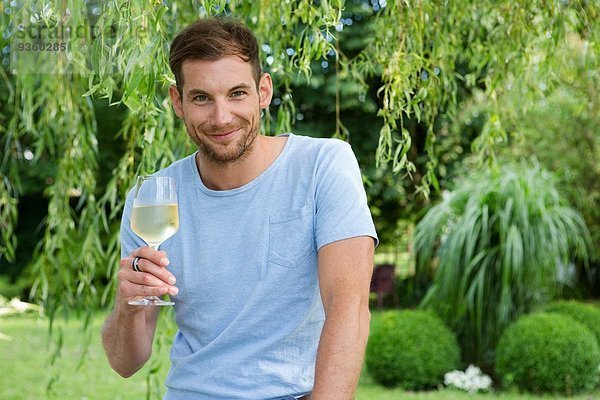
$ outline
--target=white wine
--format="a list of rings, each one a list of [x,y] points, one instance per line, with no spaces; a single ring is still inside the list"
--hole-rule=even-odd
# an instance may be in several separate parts
[[[174,235],[179,227],[179,222],[177,193],[174,178],[163,176],[137,176],[130,225],[132,230],[152,248],[157,251],[163,241]],[[158,296],[147,296],[142,299],[131,299],[127,302],[132,305],[149,306],[165,306],[174,305],[174,302],[161,300]]]
[[[151,246],[157,246],[170,237],[175,234],[179,227],[178,204],[146,205],[133,205],[131,219],[131,227],[134,232]]]

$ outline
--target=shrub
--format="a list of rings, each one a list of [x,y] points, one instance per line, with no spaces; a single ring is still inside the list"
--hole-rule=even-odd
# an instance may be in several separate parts
[[[507,328],[499,341],[497,349],[496,371],[505,386],[516,385],[519,389],[537,393],[559,393],[567,395],[595,388],[598,378],[598,367],[600,363],[600,351],[594,335],[583,325],[571,318],[563,315],[550,313],[537,313],[522,317],[518,321]]]
[[[415,390],[431,388],[443,383],[444,373],[455,369],[459,366],[460,353],[457,341],[453,334],[438,317],[431,313],[423,311],[396,311],[384,312],[378,324],[373,326],[366,352],[366,365],[372,377],[379,383],[385,386],[400,386],[405,389]]]
[[[586,304],[574,301],[560,301],[551,303],[543,309],[547,312],[557,313],[568,316],[574,319],[587,327],[595,336],[600,347],[600,309],[597,307],[590,304]]]

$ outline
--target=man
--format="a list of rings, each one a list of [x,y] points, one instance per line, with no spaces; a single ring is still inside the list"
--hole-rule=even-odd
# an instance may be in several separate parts
[[[351,399],[357,385],[369,330],[369,288],[376,237],[357,163],[349,145],[339,140],[307,138],[291,134],[274,137],[259,136],[260,110],[268,107],[272,96],[272,77],[260,71],[257,40],[246,27],[236,22],[207,19],[192,24],[173,40],[169,61],[177,83],[169,91],[177,116],[182,118],[191,139],[198,145],[198,152],[156,173],[176,178],[179,202],[180,230],[156,251],[146,246],[128,227],[133,197],[128,196],[121,229],[122,251],[115,308],[104,326],[103,342],[111,366],[124,377],[132,376],[150,358],[159,307],[131,306],[127,301],[148,295],[169,295],[174,302],[178,331],[171,350],[172,365],[167,378],[165,399],[280,399],[309,398],[315,400]],[[132,268],[135,259],[139,272]]]

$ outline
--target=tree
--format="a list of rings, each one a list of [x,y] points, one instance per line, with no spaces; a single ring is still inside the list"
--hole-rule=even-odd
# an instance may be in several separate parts
[[[503,100],[514,112],[503,116],[504,122],[515,134],[510,146],[502,153],[503,158],[536,158],[546,168],[557,174],[559,184],[569,202],[581,212],[591,233],[593,243],[600,243],[600,156],[600,60],[597,52],[590,48],[577,37],[569,37],[563,50],[554,55],[557,67],[551,79],[530,79],[527,83],[533,90],[532,101],[517,95],[520,91],[516,91]],[[591,263],[589,271],[580,268],[579,284],[592,296],[600,296],[600,252],[594,247],[590,255]]]

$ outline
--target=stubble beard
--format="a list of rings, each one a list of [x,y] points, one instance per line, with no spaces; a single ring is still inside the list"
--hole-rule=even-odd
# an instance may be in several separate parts
[[[226,146],[216,143],[210,143],[207,139],[203,139],[204,135],[203,133],[190,134],[191,140],[196,144],[201,155],[205,157],[211,163],[215,165],[222,166],[229,165],[242,160],[249,155],[248,151],[254,142],[258,134],[259,129],[258,125],[249,124],[246,127],[242,126],[241,129],[245,131],[235,144],[234,148],[228,150]]]

